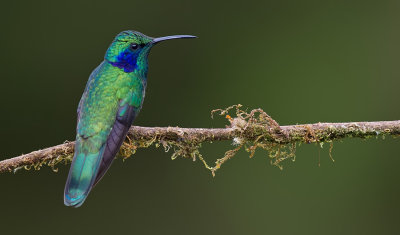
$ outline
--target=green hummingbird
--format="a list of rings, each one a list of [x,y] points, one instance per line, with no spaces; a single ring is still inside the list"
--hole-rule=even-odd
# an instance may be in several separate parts
[[[195,36],[187,35],[179,35],[154,38],[145,35],[139,32],[128,30],[118,34],[109,47],[105,55],[104,60],[91,74],[78,106],[77,113],[78,118],[75,151],[64,191],[64,205],[78,207],[82,205],[93,186],[97,184],[107,171],[124,140],[131,125],[141,109],[145,95],[148,67],[148,55],[152,47],[159,42],[172,39],[187,38],[195,38]]]

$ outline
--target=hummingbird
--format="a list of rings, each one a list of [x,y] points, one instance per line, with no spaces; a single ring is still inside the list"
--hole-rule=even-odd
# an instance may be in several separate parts
[[[91,190],[104,175],[111,165],[114,158],[127,135],[129,129],[142,107],[147,82],[148,62],[148,55],[152,47],[160,42],[167,40],[185,38],[197,38],[191,35],[178,35],[153,38],[136,31],[126,30],[117,35],[107,50],[103,62],[91,73],[78,106],[75,150],[64,191],[64,205],[78,207],[82,205]]]

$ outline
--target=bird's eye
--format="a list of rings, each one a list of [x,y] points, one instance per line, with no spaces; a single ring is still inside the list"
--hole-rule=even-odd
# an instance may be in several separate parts
[[[139,45],[135,43],[132,43],[130,46],[131,49],[134,50],[138,49]]]

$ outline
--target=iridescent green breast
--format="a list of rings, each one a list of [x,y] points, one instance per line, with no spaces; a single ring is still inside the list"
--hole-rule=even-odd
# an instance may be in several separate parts
[[[140,109],[144,96],[145,83],[143,82],[145,78],[141,78],[135,73],[127,73],[120,69],[111,65],[107,62],[103,62],[94,72],[89,79],[85,93],[83,94],[78,112],[79,117],[77,129],[77,134],[85,138],[99,134],[107,135],[111,129],[116,117],[119,107],[127,104]]]

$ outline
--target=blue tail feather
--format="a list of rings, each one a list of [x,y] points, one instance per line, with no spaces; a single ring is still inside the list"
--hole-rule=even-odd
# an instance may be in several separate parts
[[[78,207],[82,205],[88,194],[92,188],[97,174],[104,150],[104,146],[96,153],[88,153],[80,149],[76,149],[75,154],[71,166],[66,184],[64,194],[64,204],[68,206]],[[82,140],[77,140],[76,148],[79,148],[80,144],[77,142]]]

